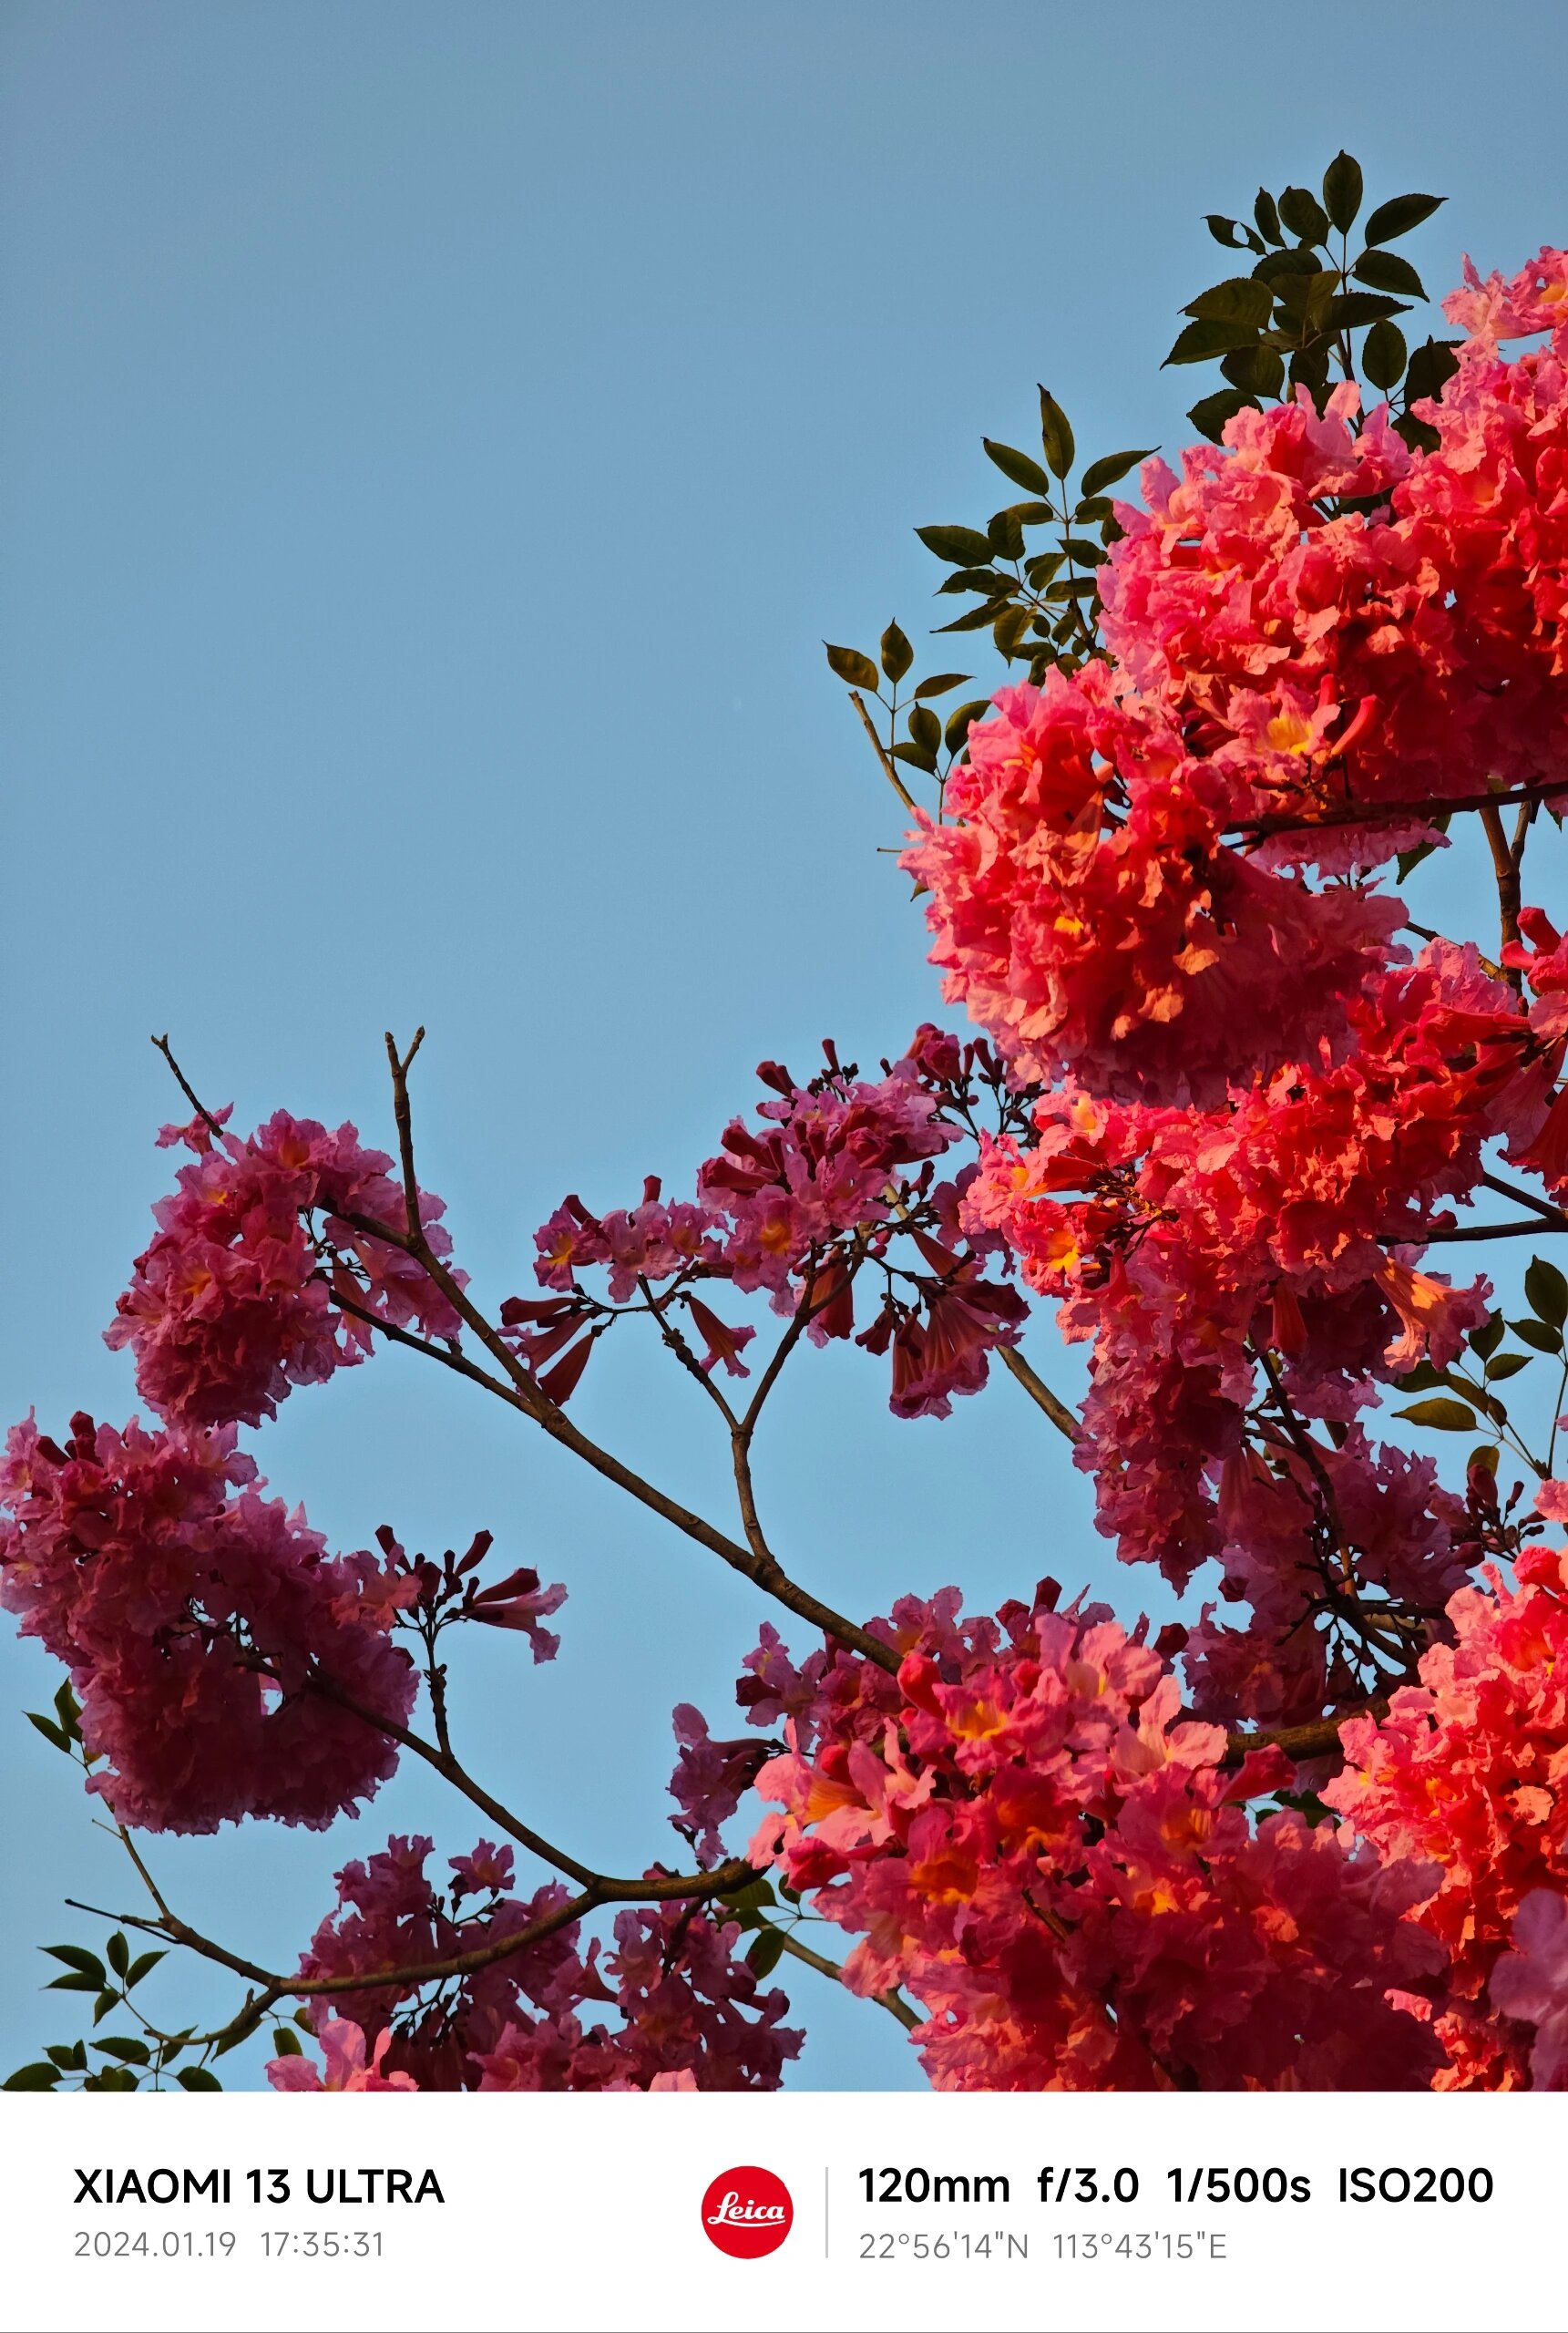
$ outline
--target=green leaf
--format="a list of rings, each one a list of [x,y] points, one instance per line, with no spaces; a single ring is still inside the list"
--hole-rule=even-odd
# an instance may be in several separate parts
[[[1563,1337],[1562,1330],[1533,1320],[1511,1321],[1509,1325],[1517,1338],[1538,1351],[1554,1355],[1562,1354],[1563,1348]]]
[[[1028,455],[1002,442],[983,438],[982,443],[988,457],[1004,474],[1032,495],[1049,501],[1052,492],[1051,482],[1046,472]]]
[[[1105,495],[1081,497],[1071,514],[1074,523],[1097,523],[1110,517],[1112,508],[1111,498]]]
[[[1248,332],[1261,331],[1268,323],[1271,305],[1269,285],[1250,275],[1227,279],[1204,292],[1184,306],[1182,313],[1195,319],[1217,321],[1239,325]]]
[[[890,623],[882,638],[882,668],[892,682],[900,682],[915,660],[915,650],[896,623]]]
[[[40,1948],[46,1956],[55,1958],[69,1968],[88,1977],[94,1989],[103,1986],[107,1981],[104,1965],[97,1956],[81,1947],[68,1945]]]
[[[1480,1465],[1496,1476],[1501,1462],[1501,1450],[1499,1445],[1482,1444],[1476,1446],[1470,1454],[1466,1467],[1467,1475]]]
[[[913,662],[913,650],[907,637],[896,622],[890,622],[881,638],[880,650],[882,668],[889,681],[896,683],[909,669]]]
[[[133,2092],[139,2088],[138,2075],[130,2067],[114,2066],[101,2070],[89,2077],[84,2087],[88,2090],[117,2092]]]
[[[79,1730],[80,1707],[68,1679],[58,1690],[55,1697],[54,1705],[62,1725],[73,1740],[80,1740]]]
[[[941,742],[942,724],[938,714],[927,705],[916,704],[911,711],[908,723],[908,733],[913,742],[924,750],[934,759]]]
[[[38,1713],[27,1711],[26,1715],[29,1722],[56,1748],[68,1754],[71,1747],[70,1739],[64,1730]]]
[[[1238,322],[1214,318],[1196,319],[1181,332],[1161,367],[1202,362],[1255,342],[1258,328]]]
[[[1524,1275],[1524,1291],[1532,1310],[1537,1318],[1560,1331],[1568,1318],[1568,1282],[1557,1267],[1542,1258],[1533,1258]]]
[[[1396,1416],[1419,1426],[1444,1431],[1476,1431],[1477,1420],[1467,1403],[1450,1398],[1439,1397],[1416,1403],[1395,1413]]]
[[[56,2045],[46,2048],[46,2054],[50,2061],[63,2071],[87,2071],[86,2045],[79,2040],[70,2045]]]
[[[1371,250],[1362,254],[1351,269],[1353,277],[1376,290],[1423,301],[1429,297],[1419,274],[1410,263],[1401,256],[1379,250]]]
[[[144,1952],[134,1959],[125,1976],[125,1988],[128,1991],[140,1982],[167,1955],[163,1949]]]
[[[1218,392],[1199,401],[1189,412],[1188,417],[1201,435],[1215,443],[1222,442],[1224,427],[1235,414],[1245,408],[1256,406],[1256,398],[1241,390],[1233,388]]]
[[[72,1971],[55,1979],[42,1989],[61,1989],[83,1992],[94,1992],[99,1989],[102,1971],[97,1978],[85,1972]]]
[[[60,2069],[46,2061],[38,2061],[21,2067],[5,2079],[3,2087],[7,2091],[37,2091],[52,2090],[60,2079]]]
[[[1058,550],[1033,555],[1025,562],[1024,572],[1030,586],[1038,591],[1043,584],[1054,579],[1065,563],[1064,555]]]
[[[1505,1325],[1501,1312],[1498,1310],[1491,1312],[1483,1326],[1469,1334],[1467,1341],[1471,1351],[1483,1360],[1490,1359],[1501,1341],[1505,1330]]]
[[[297,2032],[290,2026],[280,2026],[274,2030],[273,2040],[275,2052],[279,2057],[304,2055],[303,2047]]]
[[[1434,427],[1408,411],[1397,418],[1393,425],[1394,430],[1412,451],[1426,454],[1435,451],[1440,443],[1440,432]]]
[[[123,1933],[117,1931],[108,1940],[106,1950],[108,1961],[115,1975],[123,1980],[128,1970],[130,1957],[127,1939]]]
[[[1373,324],[1366,337],[1362,354],[1362,367],[1370,385],[1386,392],[1392,390],[1404,375],[1408,357],[1407,343],[1399,327],[1391,320],[1384,319]]]
[[[1411,354],[1406,386],[1407,399],[1411,402],[1440,397],[1443,386],[1458,369],[1458,359],[1454,353],[1456,344],[1439,342],[1430,337]]]
[[[928,775],[937,775],[936,755],[917,745],[900,742],[891,747],[892,758]]]
[[[972,631],[991,625],[998,611],[998,602],[991,601],[979,607],[968,610],[948,623],[934,628],[938,635],[958,632]]]
[[[982,591],[989,595],[1001,594],[1009,596],[1016,588],[1016,579],[1000,570],[987,566],[979,568],[966,568],[956,570],[938,589],[939,593],[952,593],[956,591]]]
[[[94,2049],[125,2063],[145,2066],[150,2063],[150,2050],[145,2042],[137,2038],[113,2037],[92,2043]]]
[[[113,1989],[105,1988],[98,1995],[94,2006],[93,2021],[95,2027],[102,2021],[103,2018],[120,2003],[121,1995]]]
[[[1431,216],[1447,199],[1419,193],[1411,193],[1394,198],[1378,206],[1367,221],[1364,231],[1368,245],[1387,243],[1405,234]]]
[[[1393,1381],[1400,1393],[1413,1393],[1431,1389],[1445,1383],[1446,1380],[1433,1366],[1430,1361],[1422,1359],[1411,1371]]]
[[[916,702],[943,694],[973,677],[965,673],[940,673],[928,677],[918,683],[914,692],[914,698]]]
[[[1221,369],[1225,378],[1236,387],[1259,396],[1277,396],[1284,384],[1285,365],[1278,351],[1260,342],[1227,353],[1222,360]]]
[[[970,725],[984,718],[990,709],[990,701],[987,699],[967,701],[948,714],[944,734],[945,745],[949,753],[956,753],[967,744]]]
[[[1098,542],[1081,538],[1066,537],[1063,540],[1063,549],[1067,558],[1081,566],[1092,568],[1103,562],[1107,556],[1106,549]]]
[[[1530,1365],[1532,1356],[1528,1353],[1515,1353],[1510,1352],[1498,1355],[1487,1361],[1484,1367],[1484,1375],[1488,1382],[1501,1382],[1512,1377]]]
[[[1261,251],[1263,247],[1261,241],[1253,231],[1235,220],[1218,214],[1205,214],[1205,224],[1214,240],[1225,248]]]
[[[1032,621],[1031,612],[1028,608],[1011,607],[1002,612],[994,622],[992,628],[993,641],[999,653],[1009,660],[1017,653],[1020,641]],[[1052,587],[1053,592],[1061,587]]]
[[[876,665],[869,657],[855,650],[825,642],[828,663],[835,673],[854,687],[875,692],[879,686],[879,675]]]
[[[766,1928],[757,1936],[745,1956],[747,1965],[758,1979],[765,1978],[775,1968],[783,1954],[784,1939],[782,1932],[776,1928]]]
[[[1398,854],[1396,882],[1402,883],[1409,874],[1440,847],[1434,842],[1428,841]]]
[[[1013,509],[1008,509],[994,514],[988,525],[987,534],[995,558],[1016,560],[1021,560],[1025,548],[1022,526]]]
[[[1254,217],[1259,231],[1269,243],[1283,244],[1285,239],[1280,225],[1278,211],[1274,197],[1266,190],[1260,188],[1255,201]]]
[[[1397,301],[1384,294],[1364,292],[1351,292],[1330,298],[1323,313],[1323,322],[1331,330],[1358,327],[1409,312],[1409,303]]]
[[[1105,489],[1123,478],[1137,464],[1149,457],[1155,449],[1145,448],[1123,450],[1102,457],[1085,469],[1081,483],[1081,499],[1075,515],[1081,518],[1085,515],[1084,502],[1102,495]]]
[[[1040,390],[1042,442],[1048,466],[1057,478],[1064,480],[1071,469],[1075,457],[1075,440],[1065,413],[1050,392],[1041,385]]]
[[[1022,527],[1030,528],[1058,523],[1061,515],[1052,504],[1037,500],[1027,500],[1009,507],[1006,515]]]
[[[1358,214],[1363,194],[1363,175],[1359,164],[1342,149],[1327,169],[1322,184],[1323,205],[1329,221],[1341,232],[1347,232]]]
[[[200,2067],[188,2067],[179,2071],[175,2078],[179,2084],[188,2091],[221,2091],[222,2084],[208,2069]]]
[[[954,525],[933,526],[916,528],[917,538],[936,555],[952,564],[973,566],[989,562],[990,545],[987,537],[975,529]]]
[[[1316,198],[1307,190],[1290,186],[1285,190],[1278,201],[1278,215],[1284,225],[1304,243],[1319,246],[1326,242],[1329,232],[1329,220]]]
[[[1252,272],[1257,280],[1276,286],[1298,276],[1309,277],[1323,272],[1320,256],[1309,247],[1298,246],[1267,253],[1257,263]]]

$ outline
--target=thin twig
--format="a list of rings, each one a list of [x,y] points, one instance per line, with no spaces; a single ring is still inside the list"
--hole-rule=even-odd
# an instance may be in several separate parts
[[[770,1927],[768,1932],[777,1937],[784,1953],[840,1984],[845,1981],[843,1967],[802,1943],[791,1933],[782,1928]],[[907,2030],[915,2030],[924,2020],[894,1988],[871,1997]]]
[[[1017,1347],[1003,1346],[999,1350],[1002,1361],[1015,1379],[1048,1417],[1069,1440],[1076,1443],[1082,1437],[1082,1426],[1071,1409],[1052,1393]]]
[[[167,1033],[162,1036],[152,1036],[149,1040],[163,1055],[172,1074],[196,1115],[200,1117],[216,1138],[223,1139],[223,1128],[218,1120],[208,1111],[186,1079],[170,1048]]]
[[[882,744],[863,698],[858,691],[851,689],[849,693],[850,699],[860,717],[885,774],[907,807],[912,811],[916,810],[917,805],[897,773],[897,766]]]
[[[1308,817],[1296,813],[1271,814],[1254,820],[1239,821],[1225,829],[1227,833],[1262,837],[1280,833],[1310,831],[1318,827],[1385,824],[1393,818],[1409,819],[1542,803],[1568,793],[1568,781],[1554,780],[1511,792],[1488,792],[1444,800],[1344,805],[1326,807]]]
[[[1494,1192],[1532,1209],[1548,1222],[1559,1228],[1568,1228],[1568,1216],[1563,1209],[1492,1174],[1483,1172],[1480,1177],[1481,1183]]]

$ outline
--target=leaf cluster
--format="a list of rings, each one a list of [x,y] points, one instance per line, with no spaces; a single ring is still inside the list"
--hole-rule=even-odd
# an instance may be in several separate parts
[[[1361,377],[1390,400],[1396,427],[1410,447],[1430,449],[1436,434],[1410,410],[1417,401],[1437,397],[1456,367],[1454,343],[1429,338],[1412,351],[1395,319],[1429,296],[1412,262],[1388,248],[1431,216],[1446,198],[1419,193],[1399,195],[1374,208],[1361,229],[1361,249],[1350,257],[1350,232],[1361,212],[1364,178],[1358,162],[1342,149],[1325,171],[1319,196],[1294,185],[1276,196],[1260,188],[1250,221],[1209,213],[1205,222],[1216,242],[1254,258],[1249,272],[1223,279],[1185,304],[1186,322],[1164,363],[1181,365],[1218,358],[1228,386],[1199,400],[1188,416],[1202,434],[1217,442],[1234,414],[1307,386],[1322,410],[1335,364],[1343,378]]]

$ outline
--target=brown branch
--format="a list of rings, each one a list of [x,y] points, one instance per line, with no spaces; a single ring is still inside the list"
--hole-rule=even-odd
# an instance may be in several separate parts
[[[170,1048],[167,1032],[162,1037],[153,1036],[149,1040],[163,1055],[172,1074],[196,1115],[200,1117],[216,1138],[223,1139],[223,1128],[200,1101],[185,1077]]]
[[[261,1999],[250,2002],[240,2015],[251,2028],[275,2001],[285,1997],[314,1998],[393,1989],[405,1992],[418,1986],[471,1975],[522,1951],[608,1904],[702,1899],[723,1895],[753,1874],[749,1864],[726,1864],[709,1873],[666,1876],[627,1887],[621,1883],[597,1882],[522,1928],[460,1953],[436,1959],[333,1977],[278,1974],[236,1955],[171,1913],[152,1920],[134,1915],[113,1915],[67,1898],[70,1906],[193,1951],[263,1989]]]
[[[1508,947],[1518,944],[1522,891],[1520,864],[1505,835],[1500,809],[1494,800],[1481,807],[1481,822],[1491,851],[1498,893],[1501,938],[1500,954],[1505,957]],[[1522,988],[1522,972],[1516,967],[1506,967],[1503,978],[1519,992]]]
[[[1070,1441],[1076,1442],[1081,1438],[1083,1428],[1071,1409],[1052,1393],[1017,1347],[999,1347],[1000,1358],[1014,1378],[1053,1423]]]
[[[1340,1727],[1351,1718],[1366,1715],[1380,1720],[1389,1711],[1388,1697],[1378,1696],[1360,1705],[1330,1717],[1281,1728],[1231,1732],[1227,1736],[1227,1751],[1222,1763],[1226,1767],[1239,1766],[1250,1751],[1276,1745],[1295,1760],[1302,1761],[1334,1751],[1338,1746]]]
[[[1563,1209],[1492,1174],[1483,1172],[1480,1177],[1481,1183],[1494,1192],[1532,1209],[1548,1222],[1559,1227],[1568,1227],[1568,1216]]]
[[[1542,803],[1568,793],[1568,782],[1556,779],[1511,792],[1487,792],[1443,800],[1346,805],[1325,808],[1307,817],[1297,813],[1272,814],[1254,820],[1235,822],[1225,832],[1257,837],[1340,826],[1386,824],[1397,818],[1426,817]]]
[[[790,1932],[770,1926],[768,1932],[777,1936],[784,1952],[836,1982],[844,1983],[844,1968],[829,1958],[803,1944]],[[914,2030],[924,2021],[902,1997],[896,1987],[870,1998],[886,2009],[907,2030]]]
[[[416,1218],[404,1236],[371,1218],[350,1214],[342,1218],[369,1236],[382,1239],[415,1259],[498,1363],[521,1399],[514,1403],[562,1446],[745,1577],[762,1590],[825,1633],[834,1636],[890,1672],[897,1669],[898,1653],[791,1580],[764,1543],[742,1546],[593,1443],[541,1389],[432,1249]],[[413,1173],[413,1147],[406,1071],[414,1051],[403,1061],[389,1043],[396,1115],[402,1141],[406,1125],[405,1170]],[[435,1350],[415,1341],[417,1350]]]
[[[864,725],[885,774],[907,807],[913,812],[917,807],[897,773],[897,766],[882,744],[863,698],[858,691],[850,689],[849,696]]]
[[[1525,1219],[1497,1224],[1460,1226],[1450,1229],[1429,1231],[1421,1236],[1428,1244],[1449,1244],[1525,1236],[1539,1237],[1545,1233],[1568,1231],[1568,1218],[1555,1222],[1533,1217]],[[1389,1244],[1400,1244],[1397,1238]]]

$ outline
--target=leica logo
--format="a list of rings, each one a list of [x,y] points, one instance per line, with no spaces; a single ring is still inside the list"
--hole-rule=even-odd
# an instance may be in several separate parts
[[[733,2258],[757,2258],[773,2252],[785,2240],[793,2221],[793,2204],[785,2184],[774,2174],[758,2166],[737,2166],[721,2174],[708,2185],[702,2203],[702,2227],[710,2241]]]

